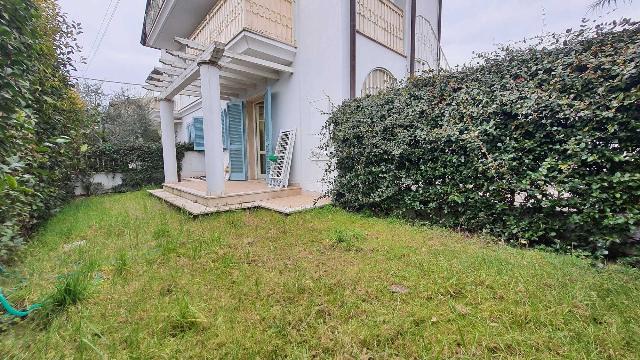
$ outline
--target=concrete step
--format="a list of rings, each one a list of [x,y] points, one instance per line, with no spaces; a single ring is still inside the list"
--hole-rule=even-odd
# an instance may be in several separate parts
[[[293,192],[293,195],[257,201],[214,206],[206,206],[162,189],[150,190],[148,192],[154,196],[159,198],[168,203],[182,209],[195,216],[242,209],[261,207],[285,214],[291,214],[328,205],[332,202],[326,198],[321,198],[322,194],[311,192]]]
[[[196,216],[241,209],[257,207],[258,203],[245,203],[222,206],[210,207],[202,205],[185,198],[176,195],[161,189],[156,190],[148,190],[149,193],[169,203],[186,211],[190,214]]]

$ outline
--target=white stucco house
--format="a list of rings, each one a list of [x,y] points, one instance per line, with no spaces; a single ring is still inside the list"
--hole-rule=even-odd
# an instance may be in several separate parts
[[[320,133],[331,107],[353,97],[376,93],[397,81],[429,68],[436,69],[446,65],[440,46],[442,0],[148,0],[141,39],[142,45],[161,50],[159,63],[149,74],[146,88],[155,93],[160,104],[165,180],[164,189],[155,194],[177,204],[186,201],[213,208],[268,198],[300,195],[305,192],[321,191],[326,158],[317,149],[322,139]],[[183,163],[182,177],[178,175],[175,142],[194,142],[194,151],[188,153]],[[266,187],[273,169],[285,162],[291,163],[284,169],[288,176],[285,186]],[[294,130],[290,152],[286,159],[282,149],[276,149],[280,132]],[[250,194],[266,194],[236,202],[230,195]]]

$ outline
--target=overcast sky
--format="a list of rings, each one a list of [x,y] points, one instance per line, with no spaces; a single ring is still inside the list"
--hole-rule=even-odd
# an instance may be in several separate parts
[[[466,63],[472,58],[474,51],[487,51],[494,48],[495,44],[518,40],[540,34],[544,31],[559,31],[580,25],[580,19],[587,16],[592,18],[603,15],[605,11],[588,12],[589,4],[594,0],[443,0],[443,47],[446,55],[452,65]],[[95,78],[135,83],[143,83],[152,67],[157,63],[158,51],[141,46],[139,42],[140,38],[146,0],[58,0],[64,12],[72,19],[81,23],[84,31],[79,40],[85,57],[90,57],[90,50],[96,48],[95,44],[100,43],[97,35],[109,4],[119,4],[108,29],[88,69],[86,65],[78,64],[78,75]],[[640,0],[636,0],[633,4],[623,2],[615,13],[607,16],[618,18],[624,16],[640,20]],[[114,90],[115,86],[105,86],[109,90]],[[321,0],[298,0],[302,1],[323,1]]]

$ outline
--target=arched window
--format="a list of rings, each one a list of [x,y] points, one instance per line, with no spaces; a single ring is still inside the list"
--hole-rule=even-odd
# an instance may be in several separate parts
[[[363,84],[362,91],[362,96],[371,95],[375,95],[379,93],[383,90],[392,86],[397,82],[396,78],[387,70],[383,68],[374,68],[367,76]]]

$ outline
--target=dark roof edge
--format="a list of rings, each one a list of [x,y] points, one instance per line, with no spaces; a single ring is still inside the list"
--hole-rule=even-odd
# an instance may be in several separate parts
[[[146,31],[147,14],[149,10],[151,2],[151,0],[147,0],[145,10],[145,14],[143,22],[142,32],[140,41],[143,46],[147,46],[147,41],[148,35]]]

